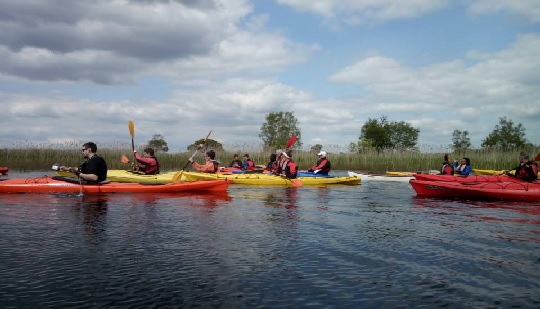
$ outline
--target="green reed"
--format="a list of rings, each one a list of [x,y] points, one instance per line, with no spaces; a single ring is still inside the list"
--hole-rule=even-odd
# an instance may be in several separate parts
[[[378,173],[383,173],[387,171],[425,171],[433,169],[439,169],[443,161],[444,153],[396,152],[391,151],[379,153],[372,151],[360,153],[331,152],[327,151],[333,170],[351,170]],[[0,166],[7,166],[13,171],[34,171],[49,170],[54,163],[69,166],[79,166],[83,159],[79,144],[74,144],[69,147],[52,147],[45,145],[12,149],[0,149]],[[464,156],[469,157],[473,168],[498,170],[509,169],[518,165],[518,156],[520,149],[513,152],[490,151],[478,149],[473,149],[463,153],[449,153],[451,160],[459,160]],[[98,154],[106,160],[109,169],[130,169],[131,164],[125,164],[120,161],[123,154],[133,161],[133,155],[129,147],[119,143],[118,148],[114,147],[105,148],[98,150]],[[221,150],[216,152],[216,159],[220,161],[220,166],[228,166],[235,152],[242,157],[244,153],[248,153],[256,165],[264,165],[268,163],[271,152],[266,152],[252,149],[248,151],[231,151]],[[158,152],[156,155],[160,163],[161,171],[173,171],[182,169],[193,152],[175,153],[164,153]],[[293,159],[298,165],[301,170],[309,169],[318,159],[316,153],[302,150],[293,150]],[[533,158],[540,152],[539,147],[524,150]],[[194,159],[200,163],[204,162],[204,157],[199,151]],[[191,170],[189,164],[185,170]]]

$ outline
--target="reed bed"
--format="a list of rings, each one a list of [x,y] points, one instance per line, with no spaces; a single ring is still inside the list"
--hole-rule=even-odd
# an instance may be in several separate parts
[[[443,160],[444,153],[398,152],[382,152],[368,151],[360,153],[332,152],[327,151],[333,170],[350,170],[375,173],[383,173],[387,171],[425,171],[433,169],[439,169]],[[52,165],[56,163],[68,166],[78,166],[83,160],[80,148],[81,143],[75,143],[71,145],[42,145],[19,148],[8,148],[0,149],[0,166],[7,166],[12,171],[36,171],[49,170]],[[463,153],[449,153],[450,158],[458,160],[465,156],[471,158],[472,168],[498,170],[509,169],[518,165],[518,157],[520,150],[511,152],[491,151],[480,149],[473,149]],[[106,159],[109,169],[129,169],[132,165],[122,163],[120,159],[123,154],[132,160],[131,145],[120,144],[98,150],[98,154]],[[228,166],[236,152],[241,156],[247,152],[257,165],[264,165],[268,163],[271,151],[264,151],[251,148],[249,152],[220,150],[216,152],[216,159],[220,161],[222,166]],[[162,172],[179,170],[184,167],[193,152],[173,153],[164,153],[158,152],[157,156]],[[300,150],[293,150],[293,158],[302,171],[314,165],[318,158],[314,152]],[[536,147],[524,150],[533,158],[540,152],[540,148]],[[196,161],[202,163],[204,159],[202,154],[198,153],[195,157]],[[192,168],[188,164],[187,171]]]

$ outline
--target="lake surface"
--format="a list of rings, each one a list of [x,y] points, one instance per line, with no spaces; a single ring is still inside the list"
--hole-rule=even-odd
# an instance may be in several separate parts
[[[210,196],[119,194],[97,196],[0,194],[0,308],[367,308],[540,308],[540,203],[490,202],[417,198],[409,183],[364,181],[360,186],[280,188],[231,185],[226,194]],[[11,173],[10,177],[37,175]]]

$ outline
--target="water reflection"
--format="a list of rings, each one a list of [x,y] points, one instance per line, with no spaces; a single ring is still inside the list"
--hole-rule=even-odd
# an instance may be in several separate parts
[[[492,224],[487,225],[483,232],[489,231],[493,237],[514,241],[540,242],[540,203],[536,202],[494,201],[469,200],[457,199],[453,200],[445,199],[418,197],[416,196],[412,198],[413,209],[422,210],[428,210],[430,213],[439,217],[442,225],[452,226],[457,222],[462,222],[466,220],[472,222],[489,222]],[[507,228],[511,223],[514,227],[512,230]]]
[[[98,243],[103,234],[106,230],[107,225],[107,221],[106,217],[108,209],[108,195],[85,195],[80,197],[79,196],[78,206],[80,207],[75,208],[76,214],[82,218],[83,228],[84,232],[92,243]]]

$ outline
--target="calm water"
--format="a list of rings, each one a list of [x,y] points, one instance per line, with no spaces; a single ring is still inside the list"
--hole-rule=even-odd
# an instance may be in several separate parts
[[[0,195],[0,308],[307,308],[540,308],[540,203],[484,202],[416,198],[408,183],[365,182],[358,186],[283,188],[255,187],[232,185],[226,194],[216,196],[142,195],[75,196],[63,195]]]

